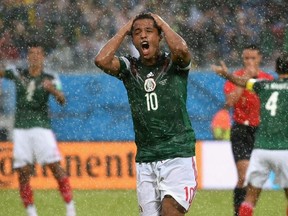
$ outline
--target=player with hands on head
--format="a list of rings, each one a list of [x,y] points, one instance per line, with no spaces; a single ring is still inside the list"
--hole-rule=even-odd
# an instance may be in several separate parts
[[[245,175],[248,167],[255,139],[255,134],[260,122],[260,104],[259,97],[253,92],[247,90],[234,84],[228,80],[224,85],[225,102],[224,109],[233,108],[233,117],[232,115],[233,123],[231,129],[230,137],[232,152],[237,172],[237,181],[233,193],[234,215],[238,216],[238,210],[245,197],[246,191],[244,184]],[[233,72],[235,76],[250,78],[257,78],[261,79],[272,80],[273,76],[261,70],[260,65],[262,56],[260,50],[256,45],[252,44],[243,48],[242,55],[243,67]]]
[[[13,133],[13,168],[17,171],[19,184],[20,196],[26,209],[27,216],[36,216],[37,213],[33,198],[33,192],[30,183],[31,178],[33,174],[33,166],[35,162],[45,165],[52,171],[53,175],[58,182],[59,190],[66,204],[66,208],[67,216],[75,216],[76,214],[74,203],[72,199],[72,191],[67,174],[60,164],[61,157],[54,134],[52,130],[48,110],[49,95],[53,95],[59,104],[65,105],[65,97],[61,89],[61,82],[55,74],[51,74],[44,72],[44,68],[45,52],[40,43],[32,41],[28,46],[28,52],[27,57],[28,69],[23,69],[17,68],[11,69],[0,69],[0,77],[6,78],[11,80],[15,83],[16,91],[16,109]]]
[[[288,138],[287,134],[288,128],[288,114],[287,110],[288,104],[288,54],[281,54],[276,60],[276,71],[278,75],[278,80],[267,80],[236,76],[228,72],[228,69],[223,60],[220,65],[212,65],[212,70],[222,77],[230,81],[239,86],[244,87],[248,90],[254,92],[259,96],[261,104],[260,116],[261,122],[255,136],[255,144],[247,171],[244,186],[248,185],[246,196],[239,209],[239,216],[252,216],[264,184],[269,177],[270,171],[274,172],[276,176],[275,180],[284,190],[288,202]],[[287,204],[286,215],[288,216],[288,206]],[[253,68],[251,68],[251,72],[253,72]]]
[[[194,162],[195,150],[195,136],[186,107],[188,75],[191,63],[191,55],[186,43],[160,16],[150,13],[142,13],[128,21],[104,46],[95,57],[95,64],[105,72],[122,80],[126,89],[131,110],[137,148],[136,160],[137,182],[137,193],[140,215],[145,216],[182,216],[187,212],[195,195],[197,186],[196,179],[197,175]],[[130,36],[134,45],[140,54],[138,58],[128,56],[116,56],[115,54],[126,36]],[[160,49],[160,43],[163,37],[170,51],[168,54]]]

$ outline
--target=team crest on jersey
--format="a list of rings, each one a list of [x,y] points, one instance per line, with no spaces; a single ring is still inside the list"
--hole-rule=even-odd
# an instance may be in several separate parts
[[[156,83],[154,79],[153,78],[149,78],[145,80],[144,84],[144,88],[146,92],[150,92],[154,91],[156,87]]]

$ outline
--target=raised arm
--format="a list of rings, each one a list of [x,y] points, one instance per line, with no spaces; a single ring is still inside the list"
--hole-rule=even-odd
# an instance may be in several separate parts
[[[132,19],[124,25],[104,46],[95,57],[95,65],[101,69],[105,72],[109,74],[116,75],[119,73],[120,67],[120,62],[118,58],[115,54],[118,49],[126,36],[127,35],[129,35],[131,30],[133,19]]]
[[[185,67],[191,62],[191,55],[189,51],[189,49],[184,39],[171,28],[161,17],[155,14],[151,14],[157,24],[162,30],[164,34],[164,38],[167,43],[172,55],[172,59],[173,61],[178,63],[180,66]]]
[[[246,88],[246,84],[249,79],[249,78],[244,76],[242,77],[236,76],[228,72],[228,69],[226,65],[222,60],[220,63],[222,65],[211,65],[211,69],[215,72],[220,76],[230,81],[236,85],[242,87]]]

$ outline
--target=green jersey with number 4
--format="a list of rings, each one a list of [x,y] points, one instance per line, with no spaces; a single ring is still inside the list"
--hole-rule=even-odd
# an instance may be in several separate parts
[[[253,89],[258,95],[260,99],[261,103],[261,121],[260,125],[256,134],[255,148],[266,149],[270,149],[279,150],[288,149],[288,114],[287,110],[288,104],[288,79],[279,79],[281,80],[267,81],[256,81],[253,85]]]
[[[178,157],[190,157],[195,155],[195,135],[188,115],[186,106],[187,92],[187,81],[189,68],[180,68],[172,62],[169,55],[166,53],[159,58],[157,65],[149,66],[144,65],[137,59],[130,57],[120,57],[121,70],[118,77],[123,81],[127,91],[130,106],[131,110],[135,134],[135,142],[137,146],[137,151],[136,162],[149,162]]]
[[[59,90],[61,86],[60,80],[55,75],[46,73],[42,73],[36,77],[30,76],[28,70],[15,69],[13,70],[6,70],[4,76],[6,78],[14,81],[16,90],[16,103],[15,124],[14,122],[15,128],[31,128],[36,127],[51,128],[50,120],[48,114],[48,108],[49,92],[43,89],[42,82],[46,79],[52,80],[52,81],[56,86]]]

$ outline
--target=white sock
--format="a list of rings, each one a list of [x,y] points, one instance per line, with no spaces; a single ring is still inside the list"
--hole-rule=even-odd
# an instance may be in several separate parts
[[[26,209],[27,215],[30,216],[37,216],[37,214],[36,207],[33,205],[28,205]]]
[[[66,216],[76,216],[76,213],[74,201],[73,200],[68,203],[66,203]]]

